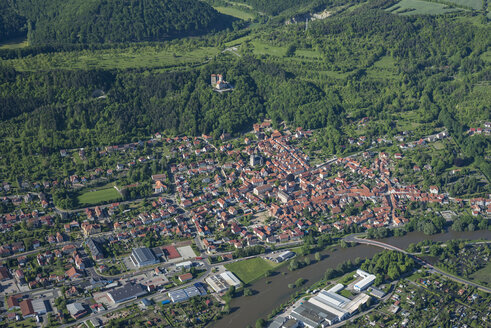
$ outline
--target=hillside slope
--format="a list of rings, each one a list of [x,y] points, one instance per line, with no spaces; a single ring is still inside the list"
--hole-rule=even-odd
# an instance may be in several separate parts
[[[29,35],[29,41],[33,44],[101,43],[110,42],[123,42],[156,41],[181,36],[201,34],[224,27],[227,23],[220,14],[207,4],[197,0],[63,0],[37,0],[13,0],[13,6],[33,23]]]

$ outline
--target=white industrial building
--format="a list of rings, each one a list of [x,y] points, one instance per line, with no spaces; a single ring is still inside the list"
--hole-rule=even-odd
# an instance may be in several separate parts
[[[175,303],[176,303],[188,300],[190,298],[197,296],[201,296],[206,295],[206,291],[204,287],[199,283],[197,283],[192,286],[191,286],[181,289],[169,292],[168,291],[168,296],[174,304]]]
[[[206,278],[205,280],[216,293],[222,293],[228,290],[232,286],[236,288],[241,286],[241,282],[233,273],[229,271],[225,271],[225,272],[212,276]]]
[[[184,261],[186,262],[183,262],[176,264],[176,269],[180,270],[181,269],[189,269],[193,266],[193,262],[189,261]]]
[[[362,280],[358,282],[354,285],[354,289],[359,292],[363,291],[371,285],[372,285],[376,278],[376,276],[372,274],[370,274],[362,270],[359,269],[356,271],[359,276],[363,278]]]
[[[295,253],[291,251],[286,251],[280,254],[276,257],[276,262],[279,263],[283,262],[288,259],[293,258],[295,255]]]
[[[370,297],[364,293],[357,295],[354,299],[350,299],[336,293],[344,288],[343,284],[338,284],[328,290],[322,290],[316,295],[296,308],[291,312],[290,317],[302,322],[305,327],[326,327],[335,323],[345,320],[354,314],[358,309],[360,305],[366,303]]]

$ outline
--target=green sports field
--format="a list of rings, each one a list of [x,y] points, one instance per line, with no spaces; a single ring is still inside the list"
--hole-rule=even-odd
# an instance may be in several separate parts
[[[226,263],[225,267],[236,275],[244,284],[248,284],[257,279],[261,277],[269,270],[273,269],[278,266],[273,263],[260,257],[254,258],[233,263],[227,264]]]
[[[91,191],[84,193],[78,197],[79,204],[84,205],[94,205],[109,201],[118,200],[122,197],[116,189],[112,188],[106,188],[108,189],[103,189],[95,191]]]

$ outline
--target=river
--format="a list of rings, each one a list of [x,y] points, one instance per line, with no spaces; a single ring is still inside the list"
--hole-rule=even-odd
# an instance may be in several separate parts
[[[299,278],[307,279],[307,287],[322,279],[325,272],[328,268],[334,268],[339,264],[349,259],[353,260],[358,257],[362,258],[370,258],[383,249],[377,247],[357,244],[356,246],[344,249],[337,247],[328,251],[321,252],[323,259],[304,268],[291,272],[288,270],[288,266],[283,266],[276,271],[280,273],[273,276],[259,279],[250,286],[252,290],[256,291],[256,295],[239,297],[232,300],[230,305],[232,313],[213,323],[210,327],[217,328],[241,328],[250,325],[254,328],[257,318],[265,318],[271,313],[273,309],[279,306],[290,298],[290,295],[299,289],[289,289],[287,285],[293,283]],[[428,236],[418,232],[412,232],[400,237],[393,237],[382,239],[383,242],[396,246],[403,249],[407,248],[409,244],[419,242],[427,239],[435,241],[445,241],[455,239],[467,239],[471,240],[480,239],[491,240],[491,231],[455,232],[454,231]]]

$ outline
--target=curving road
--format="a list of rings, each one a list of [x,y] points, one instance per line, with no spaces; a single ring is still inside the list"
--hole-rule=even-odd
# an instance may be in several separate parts
[[[421,259],[415,255],[406,251],[395,246],[378,241],[358,237],[364,234],[353,234],[342,238],[347,242],[351,242],[365,244],[383,248],[389,250],[400,252],[406,254],[412,258],[421,265],[429,269],[429,273],[437,273],[448,278],[457,282],[475,287],[487,293],[491,293],[491,288],[485,287],[480,285],[455,276],[441,270],[435,267],[429,263]]]

